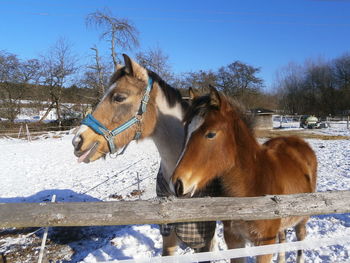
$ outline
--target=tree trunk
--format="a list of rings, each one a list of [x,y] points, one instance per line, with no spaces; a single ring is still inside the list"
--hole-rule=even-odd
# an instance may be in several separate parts
[[[51,102],[51,103],[44,115],[38,122],[43,122],[53,108],[54,104],[54,102]]]
[[[118,63],[117,59],[117,55],[115,51],[115,33],[113,30],[111,40],[111,54],[113,61],[114,67],[114,71],[117,71],[117,67]]]
[[[90,48],[95,51],[95,53],[96,69],[98,76],[98,82],[97,86],[98,90],[98,99],[101,99],[105,91],[104,89],[103,80],[103,75],[102,73],[103,69],[100,62],[99,52],[97,48],[98,47],[93,47],[95,48]],[[115,59],[114,57],[113,60]],[[113,54],[113,51],[112,52]]]

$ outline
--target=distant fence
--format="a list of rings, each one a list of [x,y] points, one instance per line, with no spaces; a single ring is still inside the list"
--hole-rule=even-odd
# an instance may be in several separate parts
[[[156,224],[180,222],[205,221],[228,220],[253,220],[282,218],[292,216],[304,216],[339,213],[350,213],[350,191],[337,191],[333,192],[320,192],[316,193],[240,198],[232,198],[220,197],[216,198],[168,199],[157,199],[149,201],[131,201],[56,203],[0,203],[0,227],[31,227],[54,226],[96,226],[142,224]]]
[[[60,132],[67,131],[76,127],[77,126],[41,126],[43,127],[29,126],[28,124],[24,123],[23,125],[19,126],[19,128],[15,129],[16,128],[2,129],[0,127],[0,137],[6,137],[23,138],[27,138],[29,133],[30,134],[34,136],[37,135],[40,135],[51,132]]]
[[[273,120],[274,122],[279,124],[278,128],[279,127],[295,128],[299,128],[300,126],[300,121],[303,115],[273,115]],[[317,118],[321,121],[327,123],[331,128],[332,124],[343,125],[348,129],[350,129],[350,115],[344,115],[342,116],[335,116],[329,117],[331,116]],[[277,128],[277,125],[273,127]]]

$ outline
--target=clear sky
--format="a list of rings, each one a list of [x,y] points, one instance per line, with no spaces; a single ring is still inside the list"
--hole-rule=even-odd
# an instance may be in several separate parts
[[[86,14],[108,7],[115,16],[131,19],[140,33],[140,49],[144,50],[149,48],[158,46],[168,54],[175,73],[210,69],[214,70],[237,60],[262,68],[260,76],[264,79],[268,90],[272,86],[277,70],[291,61],[301,63],[306,59],[322,57],[326,59],[331,59],[350,51],[350,0],[243,0],[239,1],[229,0],[181,0],[173,1],[96,0],[0,0],[0,49],[13,53],[24,59],[33,58],[44,52],[62,36],[72,44],[75,53],[80,56],[82,63],[87,62],[92,54],[90,47],[96,45],[107,55],[107,44],[98,38],[101,31],[87,28],[85,24]],[[126,52],[132,56],[134,52]]]

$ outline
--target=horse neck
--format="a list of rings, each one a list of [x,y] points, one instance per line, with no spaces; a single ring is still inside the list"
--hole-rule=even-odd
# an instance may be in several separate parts
[[[252,132],[242,120],[239,120],[237,124],[239,125],[233,128],[234,133],[233,138],[235,140],[234,147],[236,150],[236,155],[234,167],[231,168],[223,177],[224,185],[226,185],[226,192],[228,196],[255,196],[259,195],[256,187],[259,181],[258,174],[259,176],[258,165],[259,161],[261,157],[261,147],[255,138]]]
[[[163,90],[159,87],[157,92],[156,103],[158,112],[156,125],[153,133],[152,138],[157,148],[161,158],[161,166],[164,178],[169,181],[172,174],[175,168],[178,159],[181,152],[184,138],[184,128],[182,123],[183,115],[184,110],[181,101],[176,101],[171,107],[169,102],[164,94]]]

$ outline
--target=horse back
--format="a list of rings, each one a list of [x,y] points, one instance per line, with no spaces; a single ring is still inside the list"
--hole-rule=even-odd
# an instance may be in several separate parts
[[[272,173],[275,178],[271,178],[278,184],[282,194],[288,194],[308,192],[314,192],[316,188],[317,170],[317,159],[314,152],[307,142],[300,138],[295,136],[288,137],[280,137],[274,138],[264,143],[263,148],[265,148],[267,162],[272,163],[273,170]]]

